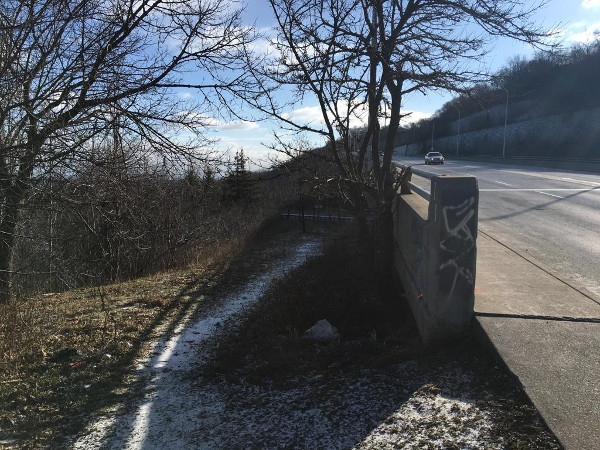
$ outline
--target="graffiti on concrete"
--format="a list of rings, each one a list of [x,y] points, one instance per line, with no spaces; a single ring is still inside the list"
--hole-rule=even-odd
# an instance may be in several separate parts
[[[443,226],[441,230],[440,249],[440,259],[441,263],[439,267],[440,279],[440,293],[445,293],[446,301],[453,296],[471,295],[475,281],[474,272],[474,267],[472,254],[475,250],[476,210],[476,199],[472,197],[457,205],[449,205],[442,208]]]

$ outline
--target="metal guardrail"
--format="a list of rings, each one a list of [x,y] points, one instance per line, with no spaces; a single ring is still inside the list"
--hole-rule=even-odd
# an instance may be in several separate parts
[[[410,167],[412,173],[419,176],[430,180],[435,176],[439,176],[439,174],[434,172],[430,172],[422,169],[416,168],[412,167],[414,166],[401,165],[402,168]]]
[[[411,177],[413,174],[426,179],[431,180],[433,177],[441,175],[440,174],[432,172],[427,171],[422,169],[414,168],[413,166],[395,163],[394,167],[406,170],[407,169],[409,170],[408,174],[404,177],[402,188],[402,193],[409,193],[413,191],[425,199],[429,201],[431,196],[430,192],[423,188],[415,184],[411,181]]]
[[[430,192],[411,182],[407,182],[408,188],[409,186],[408,192],[413,191],[425,199],[429,201],[431,196]]]

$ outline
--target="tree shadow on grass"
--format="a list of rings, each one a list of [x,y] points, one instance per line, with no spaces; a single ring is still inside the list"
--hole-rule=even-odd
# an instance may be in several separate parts
[[[198,297],[203,291],[192,284],[178,295],[192,295],[192,302],[172,320],[151,352],[150,356],[135,373],[137,381],[125,397],[113,402],[118,408],[115,412],[104,415],[86,431],[86,435],[74,442],[74,448],[145,448],[153,445],[157,448],[168,448],[176,442],[178,433],[185,432],[186,428],[168,425],[186,423],[194,413],[194,406],[200,401],[190,394],[188,385],[180,379],[197,361],[198,353],[211,348],[213,338],[224,325],[247,305],[259,297],[273,277],[290,268],[283,264],[275,264],[271,271],[263,271],[265,267],[261,265],[262,272],[250,279],[243,289],[208,302],[197,303]],[[313,237],[306,236],[303,243],[294,251],[282,246],[279,252],[284,254],[284,260],[291,266],[299,264],[313,253],[318,244]],[[140,349],[132,349],[129,364],[133,365]],[[275,256],[270,252],[269,257]]]

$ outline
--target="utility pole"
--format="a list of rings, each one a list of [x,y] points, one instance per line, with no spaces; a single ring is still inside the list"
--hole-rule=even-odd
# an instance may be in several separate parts
[[[505,117],[504,129],[503,138],[503,142],[502,157],[505,158],[506,156],[506,141],[507,121],[508,108],[509,96],[509,89],[503,86],[503,88],[506,92],[506,96]]]
[[[461,115],[461,111],[458,107],[454,106],[458,113],[457,133],[456,146],[456,155],[458,158],[459,154],[459,147],[460,129]]]

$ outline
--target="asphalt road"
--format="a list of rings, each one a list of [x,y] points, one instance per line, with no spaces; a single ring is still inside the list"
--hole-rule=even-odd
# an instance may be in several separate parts
[[[600,303],[600,174],[491,163],[447,160],[444,165],[424,165],[422,158],[400,157],[394,161],[439,174],[470,175],[477,177],[480,191],[479,212],[479,231],[488,235],[541,267],[548,272],[576,289],[581,290]],[[413,182],[429,190],[430,182],[413,175]]]

